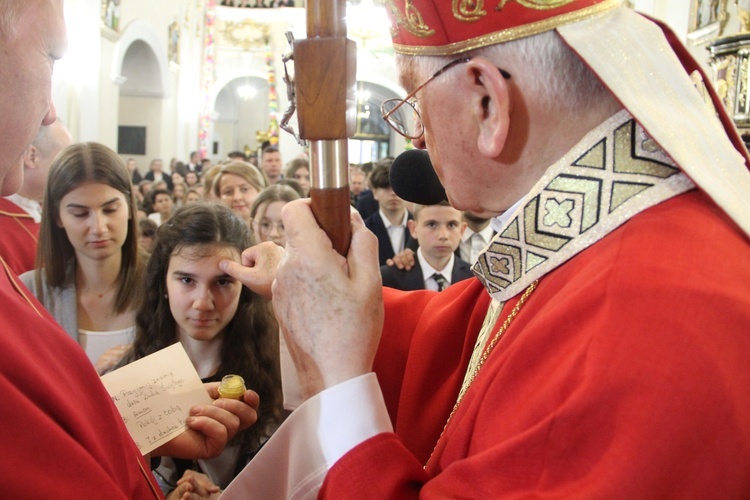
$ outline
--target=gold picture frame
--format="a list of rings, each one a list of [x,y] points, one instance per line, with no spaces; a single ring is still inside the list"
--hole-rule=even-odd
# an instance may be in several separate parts
[[[700,45],[708,42],[722,35],[728,19],[727,8],[727,4],[728,0],[690,0],[690,15],[687,38],[690,45]]]

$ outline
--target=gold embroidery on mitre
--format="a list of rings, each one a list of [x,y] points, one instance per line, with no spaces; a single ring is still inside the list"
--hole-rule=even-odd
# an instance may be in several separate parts
[[[554,29],[560,26],[580,21],[603,13],[621,6],[621,0],[604,0],[593,5],[519,26],[515,26],[475,37],[439,46],[427,45],[401,44],[397,43],[393,44],[394,51],[399,54],[408,55],[443,56],[460,54],[468,51],[530,36]],[[391,35],[396,38],[392,27]],[[394,10],[394,19],[397,14]]]
[[[694,188],[694,184],[656,144],[626,111],[621,111],[591,133],[557,163],[551,167],[479,258],[473,270],[495,300],[504,301],[520,292],[533,281],[540,278],[604,237],[636,214],[658,203]]]
[[[546,10],[556,8],[567,5],[574,2],[576,0],[502,0],[497,9],[500,10],[510,1],[514,1],[524,7],[539,10]]]
[[[392,38],[397,37],[399,27],[403,27],[406,31],[415,36],[421,38],[425,38],[435,34],[435,30],[425,24],[422,15],[417,8],[413,6],[410,0],[406,0],[404,6],[404,12],[403,16],[395,4],[393,0],[388,0],[388,7],[392,14],[393,21],[390,29]]]
[[[454,16],[457,20],[470,22],[477,21],[488,14],[484,9],[484,0],[452,0],[452,11]]]

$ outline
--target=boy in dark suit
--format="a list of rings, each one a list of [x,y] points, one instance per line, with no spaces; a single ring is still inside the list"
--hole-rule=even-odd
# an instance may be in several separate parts
[[[370,174],[369,181],[373,195],[379,205],[379,209],[364,220],[365,226],[377,236],[379,243],[379,257],[380,265],[384,265],[388,259],[401,252],[410,244],[412,238],[406,223],[413,217],[406,208],[405,202],[394,193],[390,183],[390,170],[393,159],[383,159],[377,163]]]
[[[408,227],[412,238],[416,239],[419,243],[415,265],[408,271],[385,265],[380,268],[384,286],[405,290],[414,290],[425,289],[441,291],[454,283],[468,278],[473,275],[468,263],[455,256],[455,252],[460,242],[466,223],[462,221],[462,213],[454,208],[446,201],[436,205],[415,205],[413,219],[408,221]]]

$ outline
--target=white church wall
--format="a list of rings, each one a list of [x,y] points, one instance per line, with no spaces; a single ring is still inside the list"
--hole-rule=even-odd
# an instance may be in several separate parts
[[[75,140],[96,140],[116,149],[118,125],[136,119],[130,112],[135,104],[154,107],[147,112],[149,130],[158,127],[158,138],[140,163],[144,169],[149,155],[186,160],[189,152],[198,148],[199,120],[204,104],[200,85],[203,48],[203,4],[189,0],[154,1],[150,0],[128,0],[121,2],[119,32],[101,28],[101,0],[65,0],[66,21],[70,40],[70,48],[64,59],[57,64],[53,81],[53,97],[60,115],[65,121]],[[118,61],[134,26],[140,26],[137,38],[148,41],[158,60],[164,91],[158,104],[149,103],[144,96],[120,96],[124,82],[118,78]],[[271,27],[269,42],[276,79],[279,121],[288,105],[281,56],[290,52],[285,36],[286,31],[293,30],[297,38],[305,37],[304,9],[252,9],[253,20]],[[369,25],[351,26],[349,36],[358,42],[357,80],[372,82],[393,90],[395,95],[404,95],[397,81],[392,60],[371,30],[372,20]],[[631,0],[636,9],[665,21],[686,44],[696,59],[708,69],[707,40],[697,43],[689,39],[691,0]],[[216,81],[210,98],[215,101],[221,88],[235,77],[246,75],[266,80],[265,46],[245,50],[222,46],[216,54]],[[259,120],[243,125],[246,130],[238,130],[238,120],[231,124],[223,123],[221,113],[216,116],[215,139],[220,137],[221,149],[212,159],[218,159],[231,149],[240,149],[254,138],[256,131],[267,127],[261,115],[267,118],[268,108],[256,106],[238,111]],[[169,27],[174,22],[180,27],[179,64],[168,62]],[[303,151],[293,138],[282,130],[279,137],[279,145],[286,162]],[[728,17],[723,36],[737,33],[739,26],[735,3],[728,1]],[[245,14],[243,9],[221,8],[221,16],[239,18]],[[390,146],[395,153],[403,149],[404,141],[396,137]],[[298,130],[295,116],[290,123]]]

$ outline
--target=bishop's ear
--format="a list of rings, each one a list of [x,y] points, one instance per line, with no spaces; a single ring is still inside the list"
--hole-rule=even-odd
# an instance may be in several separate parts
[[[483,57],[474,57],[467,65],[466,70],[470,72],[473,82],[471,86],[471,100],[472,112],[478,128],[477,145],[479,152],[490,159],[499,156],[504,147],[508,132],[511,107],[509,82],[510,75],[496,66],[493,62]]]
[[[25,152],[23,158],[25,168],[34,168],[37,166],[37,162],[39,155],[39,150],[34,145],[30,145]]]

